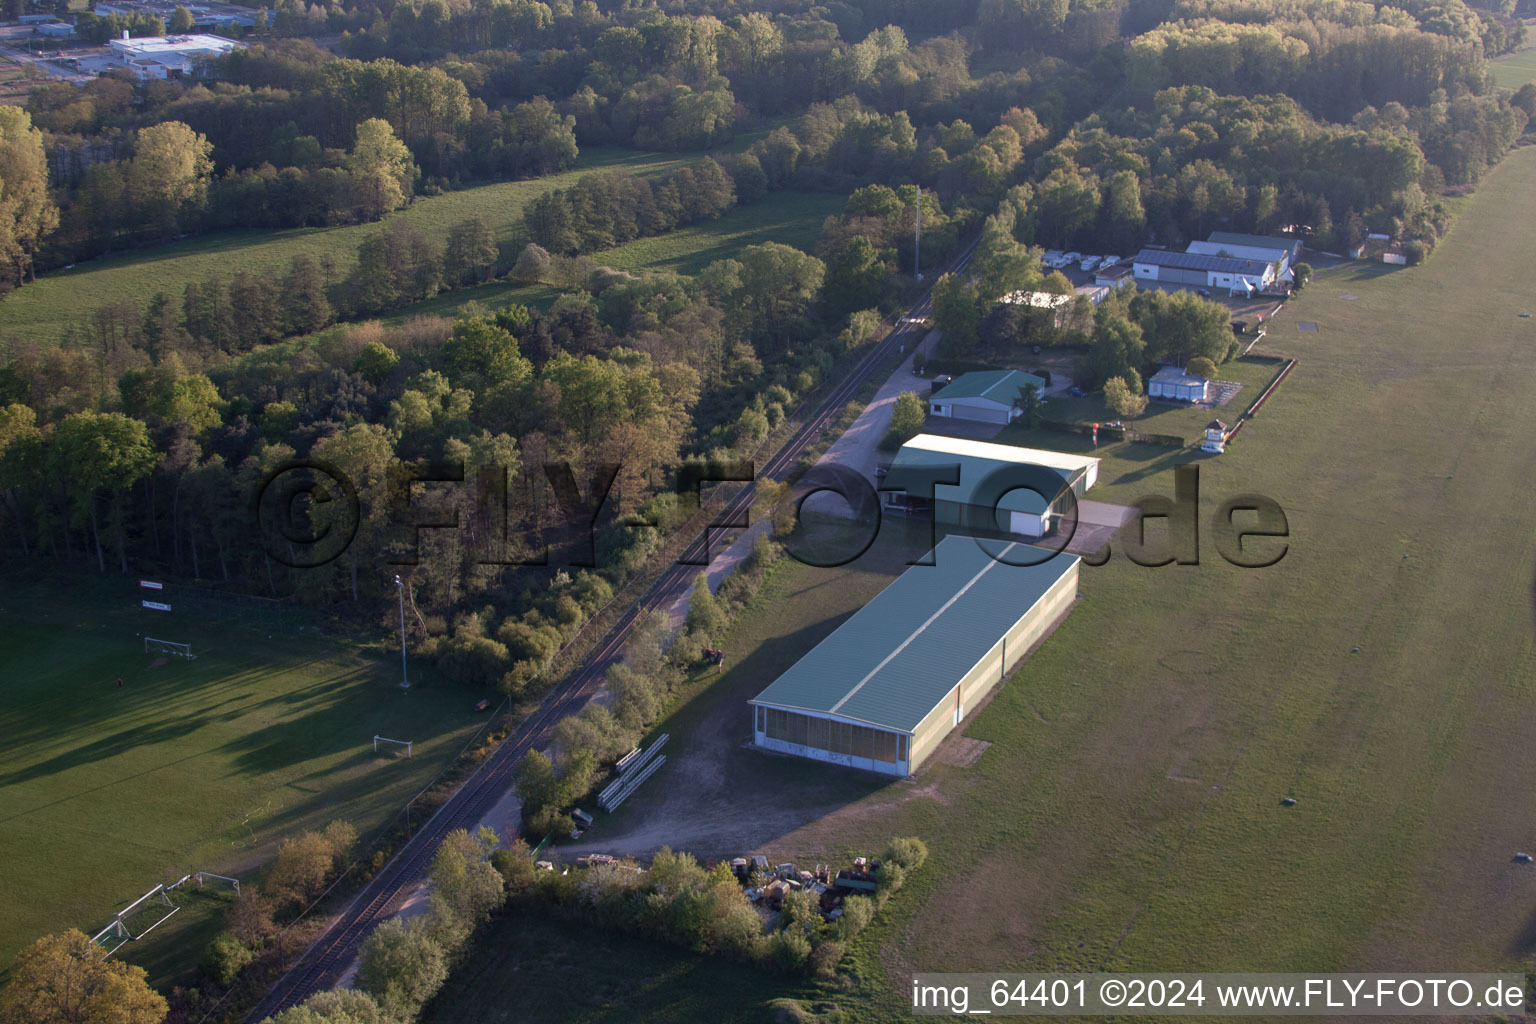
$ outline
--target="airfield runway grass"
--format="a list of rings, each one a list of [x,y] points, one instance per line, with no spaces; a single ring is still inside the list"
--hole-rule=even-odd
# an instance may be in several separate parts
[[[835,1002],[845,1022],[899,1019],[913,971],[1186,970],[1319,971],[1523,970],[1536,946],[1536,873],[1511,857],[1536,845],[1536,793],[1527,785],[1536,757],[1536,531],[1531,512],[1530,438],[1536,437],[1536,317],[1527,268],[1536,263],[1536,148],[1514,151],[1458,209],[1458,221],[1425,266],[1400,269],[1354,263],[1320,274],[1277,319],[1271,352],[1300,358],[1296,372],[1222,457],[1203,457],[1140,445],[1108,445],[1097,500],[1130,503],[1146,493],[1172,494],[1175,464],[1200,463],[1200,564],[1142,568],[1116,549],[1107,565],[1082,570],[1082,600],[1054,635],[963,728],[991,745],[972,767],[938,764],[773,841],[786,859],[811,859],[915,833],[929,842],[932,857],[851,950],[852,985],[779,980],[774,994]],[[1290,522],[1285,558],[1268,569],[1228,565],[1213,546],[1211,517],[1225,497],[1257,492],[1278,500]],[[801,623],[791,594],[839,586],[838,570],[789,568],[724,644],[739,660],[763,650],[787,666],[800,652],[766,651],[774,633]],[[647,1020],[746,1019],[739,1001],[762,996],[761,975],[744,966],[742,987],[715,983],[712,1005],[691,984],[647,1012]],[[494,977],[480,976],[535,1020],[551,1018],[517,996],[520,957],[500,957]],[[469,996],[450,986],[429,1020],[450,1021]],[[568,986],[615,971],[614,967],[568,968]],[[548,934],[568,958],[579,956],[580,942]],[[1316,335],[1294,330],[1299,319],[1319,324]],[[596,1003],[580,1019],[608,1019]],[[838,769],[805,763],[807,776]]]
[[[1528,82],[1536,81],[1536,44],[1517,52],[1503,56],[1489,62],[1488,66],[1494,77],[1495,82],[1499,87],[1516,90]]]
[[[365,835],[384,823],[457,752],[486,718],[471,709],[482,694],[430,683],[402,691],[396,659],[313,636],[275,636],[239,628],[171,622],[138,608],[135,594],[118,601],[99,600],[88,583],[86,595],[46,597],[39,588],[10,587],[0,617],[0,864],[4,864],[7,897],[0,909],[0,970],[7,969],[16,950],[40,936],[75,926],[90,934],[151,887],[199,870],[246,876],[271,855],[279,838],[343,817]],[[196,965],[217,915],[189,910],[140,943],[132,943],[120,954],[149,968],[162,981]],[[195,661],[143,654],[141,633],[192,643]],[[413,758],[371,750],[374,734],[415,741]]]

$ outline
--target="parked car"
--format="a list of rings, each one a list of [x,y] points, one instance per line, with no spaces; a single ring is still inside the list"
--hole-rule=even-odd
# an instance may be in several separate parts
[[[1210,298],[1211,292],[1205,288],[1197,288],[1195,293],[1201,297]]]
[[[1232,321],[1230,325],[1235,336],[1236,335],[1242,335],[1247,330],[1247,325],[1245,321]]]
[[[1069,393],[1073,397],[1083,398],[1087,396],[1087,392],[1080,387],[1075,385],[1070,388]]]

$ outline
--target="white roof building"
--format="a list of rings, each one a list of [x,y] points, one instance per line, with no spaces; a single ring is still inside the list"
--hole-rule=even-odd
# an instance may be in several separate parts
[[[1205,401],[1208,397],[1209,381],[1204,378],[1189,374],[1176,366],[1164,366],[1148,380],[1147,391],[1149,397],[1191,402]]]
[[[109,40],[108,44],[115,62],[131,69],[141,81],[153,78],[176,78],[188,73],[200,62],[214,58],[243,47],[242,43],[218,36],[195,34],[169,36],[130,38]]]

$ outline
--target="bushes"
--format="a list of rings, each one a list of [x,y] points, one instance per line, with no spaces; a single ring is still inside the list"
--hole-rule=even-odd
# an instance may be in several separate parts
[[[356,840],[356,830],[349,823],[338,820],[331,823],[321,832],[309,832],[282,840],[272,867],[262,885],[262,892],[279,905],[301,905],[309,903],[321,894],[334,871],[341,867],[347,851]]]
[[[1120,416],[1130,418],[1142,414],[1146,408],[1149,398],[1140,392],[1141,384],[1138,376],[1134,390],[1126,378],[1116,376],[1108,379],[1104,386],[1104,397],[1106,404]]]
[[[203,971],[219,985],[227,987],[232,983],[240,970],[254,959],[254,954],[232,934],[226,931],[219,934],[210,944],[205,956],[202,966]]]
[[[921,839],[914,837],[892,839],[880,859],[883,864],[900,864],[908,873],[921,868],[928,858],[928,849]]]
[[[349,989],[318,992],[302,1004],[284,1011],[268,1019],[268,1024],[397,1024],[369,994]]]
[[[797,973],[803,970],[812,952],[811,942],[802,932],[787,930],[776,933],[771,940],[771,958],[775,966],[785,973]]]
[[[357,981],[362,990],[373,996],[384,1011],[395,1019],[412,1020],[423,1005],[438,991],[448,974],[448,957],[442,946],[429,933],[429,921],[419,917],[406,924],[396,916],[377,927],[363,944],[359,956]]]
[[[413,1021],[423,1005],[437,992],[474,929],[506,900],[506,887],[501,873],[488,859],[497,842],[495,833],[485,827],[473,834],[461,828],[449,834],[435,854],[430,871],[431,892],[429,915],[404,923],[397,917],[378,927],[365,942],[360,953],[357,977],[360,987],[376,999],[386,1015],[397,1021]]]
[[[889,429],[880,443],[880,448],[887,451],[894,451],[922,430],[926,414],[926,406],[915,392],[908,391],[900,394],[894,404]]]
[[[1217,370],[1216,364],[1208,358],[1198,356],[1189,360],[1186,366],[1186,372],[1194,376],[1210,379],[1215,377]]]

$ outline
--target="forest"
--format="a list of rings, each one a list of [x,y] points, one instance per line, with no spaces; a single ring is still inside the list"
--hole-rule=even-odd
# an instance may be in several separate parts
[[[287,0],[235,51],[192,80],[42,85],[22,107],[0,107],[0,236],[10,289],[69,261],[235,227],[277,228],[378,222],[346,269],[300,255],[282,273],[210,277],[139,302],[82,300],[57,348],[5,333],[0,301],[0,475],[7,565],[170,573],[361,614],[386,584],[375,563],[392,542],[385,477],[401,461],[507,467],[505,518],[530,551],[564,523],[544,466],[564,464],[583,482],[597,465],[621,465],[598,523],[599,561],[550,590],[547,569],[485,564],[476,556],[489,525],[464,508],[467,530],[434,536],[411,575],[422,635],[449,674],[518,692],[539,680],[554,653],[689,513],[671,487],[687,461],[749,457],[910,292],[912,224],[921,203],[925,268],[980,237],[969,275],[938,280],[933,303],[949,357],[1043,342],[1077,347],[1081,384],[1128,381],[1158,358],[1227,358],[1224,315],[1208,302],[1126,293],[1053,327],[997,305],[1010,290],[1064,285],[1041,272],[1040,246],[1127,252],[1225,230],[1298,233],[1313,248],[1349,246],[1376,231],[1427,254],[1450,221],[1442,197],[1470,186],[1520,139],[1536,112],[1536,86],[1496,89],[1486,59],[1524,43],[1517,9],[1444,2],[982,0],[978,3],[784,3],[770,12],[722,4],[578,5],[516,0],[309,5]],[[245,497],[269,470],[297,456],[343,466],[361,490],[361,541],[333,565],[301,572],[272,562],[244,518]],[[748,247],[689,276],[611,271],[590,254],[713,219],[786,188],[847,197],[811,253],[772,243]],[[585,146],[686,152],[667,174],[591,171],[529,203],[515,240],[498,244],[484,216],[464,218],[442,243],[391,214],[419,197],[487,181],[546,175],[575,167]],[[501,276],[554,293],[550,304],[468,309],[454,318],[412,312],[415,303]],[[434,509],[461,500],[431,487],[419,499]]]

